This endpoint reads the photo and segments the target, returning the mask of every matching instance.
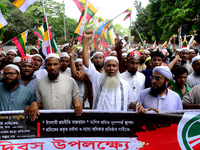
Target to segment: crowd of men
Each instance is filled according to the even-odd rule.
[[[196,33],[195,29],[193,35],[188,43],[186,47],[178,49],[171,48],[167,45],[162,49],[131,44],[129,45],[128,36],[125,36],[123,41],[118,35],[115,39],[115,44],[108,47],[109,56],[105,57],[101,49],[94,52],[89,45],[94,33],[90,30],[85,30],[83,37],[82,47],[77,47],[76,53],[72,46],[72,42],[63,45],[62,49],[60,54],[51,53],[46,56],[43,55],[41,51],[36,48],[32,48],[29,55],[21,58],[18,49],[10,49],[6,54],[1,47],[0,52],[0,111],[24,110],[30,116],[31,120],[35,120],[37,114],[39,114],[39,109],[74,109],[76,115],[81,115],[83,109],[87,109],[111,111],[135,111],[138,113],[145,113],[152,110],[157,112],[165,110],[200,109],[200,91],[200,60],[199,51],[192,47],[192,43]],[[179,36],[179,44],[182,45],[182,38],[180,34],[180,30],[178,30]]]

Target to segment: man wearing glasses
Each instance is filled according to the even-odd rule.
[[[23,86],[18,83],[18,79],[20,78],[20,70],[18,66],[11,64],[5,67],[3,75],[3,83],[4,84],[0,83],[0,111],[9,111],[20,110],[24,110],[26,106],[31,104],[34,101],[36,101],[36,98],[34,92],[28,88],[27,88]]]
[[[151,77],[152,87],[144,90],[140,93],[140,99],[141,105],[145,108],[149,109],[152,108],[158,111],[169,110],[182,110],[183,108],[181,99],[179,95],[173,91],[167,88],[167,85],[169,81],[172,76],[172,74],[168,67],[166,66],[158,66],[153,69],[153,73]]]

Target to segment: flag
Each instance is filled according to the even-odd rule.
[[[43,46],[42,45],[43,40],[38,39],[38,46],[39,48]]]
[[[94,23],[95,22],[91,22],[88,26],[89,27],[91,27]]]
[[[87,16],[86,17],[88,21],[94,16],[99,9],[101,7],[96,6],[92,1],[92,0],[73,0],[77,6],[80,12],[82,12],[85,4],[86,2],[87,1],[88,1],[88,3]]]
[[[130,18],[131,14],[127,14],[123,20],[124,21],[129,18]]]
[[[124,13],[128,13],[125,17],[123,21],[124,21],[129,18],[131,17],[132,9],[130,8],[126,10],[125,9]]]
[[[77,37],[78,41],[81,42],[82,41],[82,37],[84,29],[86,18],[87,11],[88,7],[88,0],[86,0],[86,2],[83,10],[80,18],[82,19],[80,20],[78,26],[75,31],[74,36]]]
[[[102,37],[103,36],[105,31],[112,21],[113,20],[111,20],[107,22],[103,24],[103,25],[98,28],[97,29],[97,35],[100,35]]]
[[[26,30],[26,31],[22,33],[16,37],[15,36],[12,40],[16,46],[20,53],[23,58],[26,54],[26,50],[25,47],[26,49],[26,44],[28,32],[30,30]]]
[[[42,51],[45,56],[49,54],[50,53],[57,53],[58,55],[58,49],[54,39],[53,39],[48,23],[46,17],[46,15],[44,15],[44,26],[43,24],[44,30],[44,36],[42,46]]]
[[[194,39],[192,47],[196,45],[197,43]]]
[[[7,23],[4,17],[3,16],[2,12],[1,11],[0,9],[0,29],[7,25]]]
[[[106,51],[104,57],[107,57],[109,55],[108,50],[108,41],[107,34],[105,32],[104,35],[102,39],[102,44],[106,49]],[[103,50],[104,50],[104,49],[103,48]]]
[[[123,12],[126,13],[130,13],[131,14],[132,13],[132,9],[130,8],[129,8]]]
[[[145,41],[144,39],[143,44],[146,44],[146,40]]]
[[[43,26],[40,26],[37,30],[33,32],[36,36],[39,36],[37,37],[41,40],[43,40],[44,36],[44,31]]]
[[[10,2],[18,8],[19,8],[22,13],[24,13],[30,5],[34,3],[36,0],[9,0]]]
[[[103,15],[101,15],[98,20],[99,23],[104,21],[103,17],[101,16]]]
[[[167,41],[166,40],[162,46],[163,49],[167,44]]]
[[[157,44],[156,45],[156,40],[153,45],[153,48],[155,48]]]
[[[106,33],[109,45],[112,45],[116,43],[114,43],[115,35],[113,29],[113,28],[110,30],[106,32],[108,33]]]
[[[182,45],[182,49],[183,48],[187,47],[186,40],[186,35],[184,35],[184,40]]]

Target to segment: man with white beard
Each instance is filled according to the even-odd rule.
[[[105,58],[104,65],[104,70],[103,74],[99,73],[91,63],[89,59],[89,55],[88,50],[89,42],[93,35],[93,33],[91,30],[87,30],[84,32],[83,39],[83,58],[84,70],[87,75],[92,83],[93,91],[93,109],[98,110],[119,111],[127,111],[127,108],[136,108],[137,113],[145,113],[146,111],[143,107],[135,102],[133,97],[133,93],[128,82],[123,79],[120,77],[119,68],[119,63],[116,57],[112,56],[109,56]]]

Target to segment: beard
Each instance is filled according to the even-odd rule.
[[[155,97],[156,97],[160,94],[165,91],[166,87],[166,78],[164,84],[160,87],[159,88],[155,88],[151,87],[150,94],[151,95]]]
[[[54,80],[58,78],[59,74],[49,74],[48,72],[48,76],[49,80]]]
[[[94,63],[96,69],[99,70],[101,70],[103,68],[104,64],[100,65],[100,64],[95,65]]]
[[[21,76],[22,74],[22,79],[29,80],[31,79],[34,73],[34,72],[28,75],[24,75],[22,72]]]
[[[142,58],[142,60],[140,57],[140,64],[143,64],[145,61],[146,60]]]
[[[103,70],[101,81],[102,79],[103,86],[104,88],[109,90],[113,90],[117,89],[120,85],[120,75],[119,71],[117,72],[115,76],[112,77],[108,76],[106,72],[104,71]]]
[[[18,85],[18,78],[15,79],[11,82],[9,83],[4,80],[3,79],[4,86],[8,88],[9,89],[10,89],[16,85],[17,83]]]

